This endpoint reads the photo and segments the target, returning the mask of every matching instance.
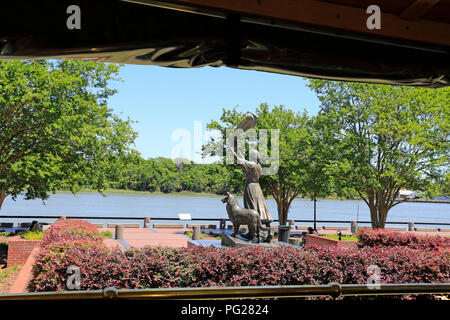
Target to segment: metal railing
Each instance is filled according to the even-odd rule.
[[[140,220],[144,221],[147,217],[139,216],[141,217],[125,216],[114,217],[96,216],[77,216],[65,216],[66,218],[75,219],[109,220]],[[61,216],[46,216],[24,215],[0,215],[0,219],[36,219],[34,220],[43,219],[57,219]],[[333,223],[350,224],[355,221],[358,224],[371,224],[371,221],[331,220],[316,220],[315,223]],[[446,226],[450,226],[450,222],[415,222],[414,220],[413,225],[427,225]],[[148,217],[153,221],[181,221],[185,222],[187,220],[181,220],[176,217]],[[229,221],[229,218],[191,218],[190,221],[214,221],[218,222],[223,221]],[[412,222],[398,221],[387,221],[386,224],[397,225],[407,225]],[[314,220],[296,219],[290,219],[295,222],[304,223],[314,223]],[[280,222],[277,219],[273,222]]]
[[[173,288],[143,289],[117,289],[109,287],[102,290],[82,291],[46,292],[30,293],[8,294],[0,294],[0,300],[64,300],[87,299],[134,299],[157,300],[206,300],[215,299],[219,300],[238,299],[279,298],[293,298],[326,296],[334,298],[349,296],[362,296],[411,295],[436,294],[445,295],[450,294],[450,283],[384,284],[379,284],[377,288],[373,288],[369,285],[355,284],[345,284],[331,283],[327,285],[274,286],[236,287],[190,288]]]

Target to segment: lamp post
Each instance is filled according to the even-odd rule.
[[[342,239],[342,233],[340,229],[338,229],[337,232],[339,239],[340,242]]]
[[[314,231],[317,231],[316,224],[316,193],[314,193]]]

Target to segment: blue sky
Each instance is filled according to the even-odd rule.
[[[261,103],[266,102],[269,106],[282,105],[297,111],[307,110],[311,114],[317,114],[319,102],[314,93],[306,87],[306,80],[300,77],[245,70],[240,70],[222,67],[216,68],[209,67],[188,69],[176,69],[150,66],[125,65],[120,70],[120,77],[125,81],[121,82],[112,82],[111,86],[117,89],[118,93],[110,99],[109,106],[123,118],[129,117],[133,120],[137,120],[133,127],[139,134],[134,146],[145,158],[161,156],[170,157],[171,151],[178,142],[171,140],[172,132],[177,129],[184,129],[194,133],[194,121],[201,121],[204,130],[205,125],[212,120],[219,120],[223,108],[228,109],[236,108],[241,111],[248,111],[253,112]]]

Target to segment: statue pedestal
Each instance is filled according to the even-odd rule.
[[[282,246],[292,246],[291,244],[283,242],[259,243],[252,243],[251,241],[247,240],[240,236],[234,237],[226,233],[222,233],[221,236],[221,245],[224,247],[249,247],[258,246],[268,248],[270,248]]]

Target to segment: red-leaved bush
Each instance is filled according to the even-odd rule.
[[[29,285],[29,291],[60,291],[66,289],[67,269],[70,265],[78,265],[81,270],[81,289],[86,290],[98,289],[110,286],[121,288],[197,287],[228,286],[326,284],[331,282],[365,284],[368,278],[367,267],[376,264],[381,270],[381,283],[436,283],[449,281],[450,252],[446,250],[436,251],[426,251],[402,247],[367,247],[360,249],[316,248],[305,250],[290,247],[266,248],[257,247],[249,248],[226,248],[202,247],[191,249],[147,247],[142,249],[120,250],[109,250],[102,246],[91,242],[66,244],[55,246],[39,256],[33,269],[33,278]]]
[[[102,243],[102,236],[98,231],[95,226],[88,222],[82,220],[70,219],[60,219],[53,223],[50,227],[44,234],[42,241],[41,247],[46,247],[52,245],[56,243],[61,242],[72,240],[82,240],[91,241],[95,242]]]
[[[387,247],[400,246],[406,246],[410,248],[426,250],[437,250],[445,248],[450,249],[450,238],[438,236],[422,236],[409,232],[399,232],[380,229],[375,229],[363,228],[358,231],[357,236],[359,244],[362,247],[368,246],[371,247],[383,246]]]
[[[96,229],[88,223],[72,220],[60,220],[46,232],[44,243],[33,267],[31,280],[28,286],[28,291],[66,291],[67,271],[73,264],[81,269],[81,290],[94,290],[112,286],[118,288],[204,287],[219,286],[249,286],[323,284],[334,282],[345,284],[366,284],[369,276],[367,268],[371,265],[377,265],[381,271],[381,283],[441,283],[450,281],[450,248],[446,245],[432,245],[440,250],[422,250],[430,247],[422,244],[423,239],[406,242],[405,240],[367,240],[381,237],[378,232],[371,233],[360,231],[360,242],[371,244],[361,248],[353,249],[314,247],[306,249],[285,246],[272,248],[253,247],[249,248],[232,248],[198,247],[193,249],[181,248],[153,247],[125,250],[108,248],[101,242]]]

